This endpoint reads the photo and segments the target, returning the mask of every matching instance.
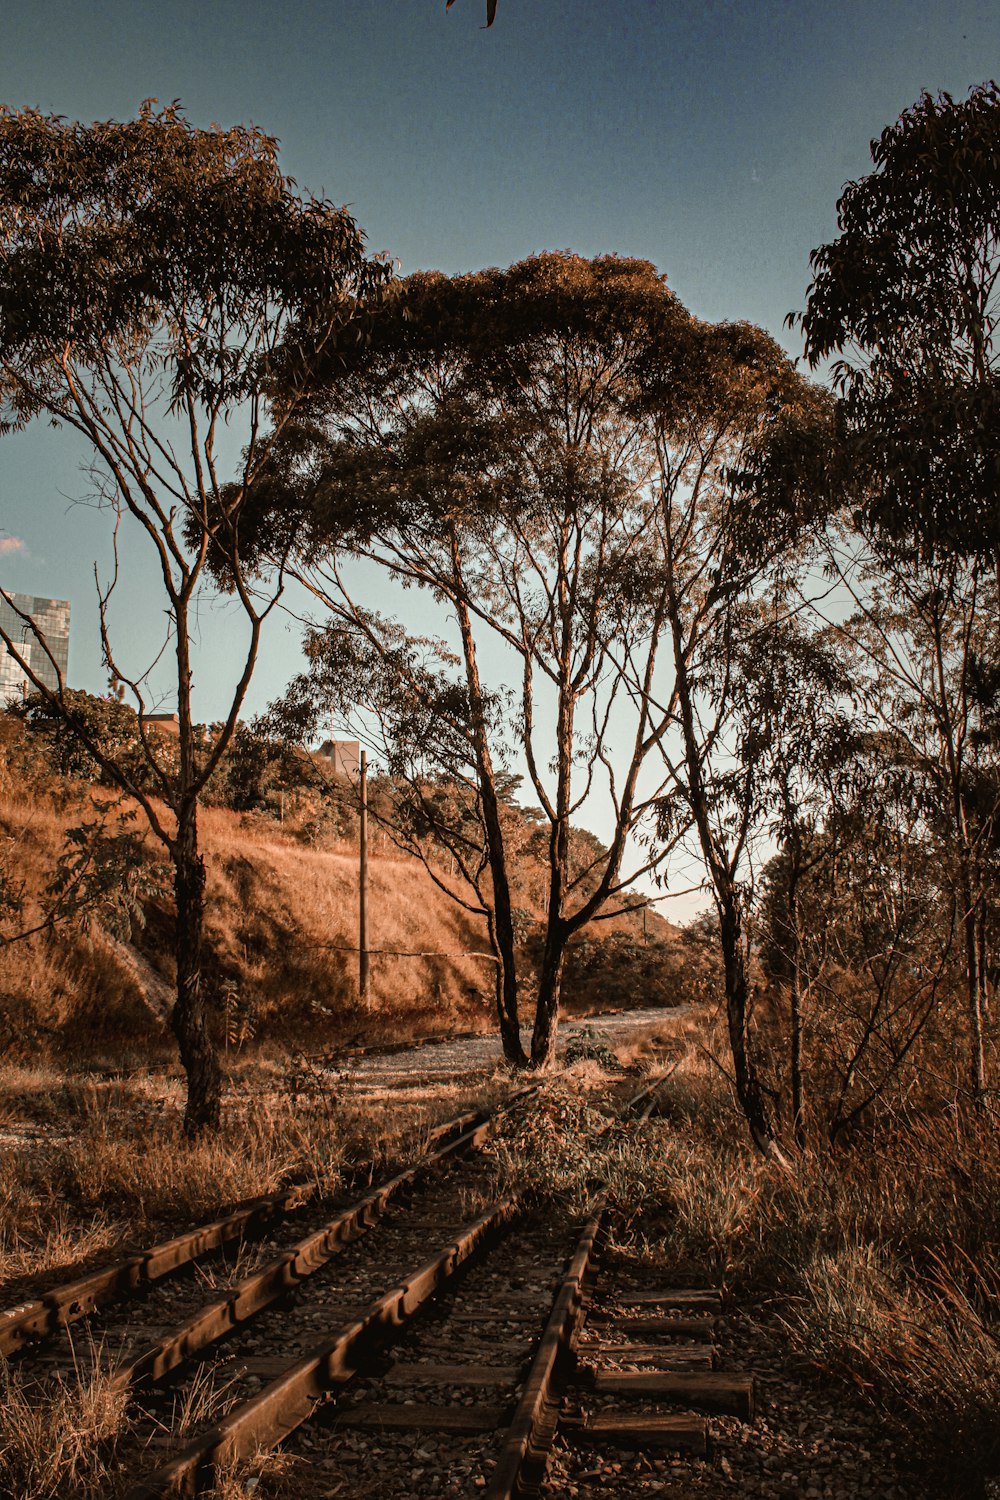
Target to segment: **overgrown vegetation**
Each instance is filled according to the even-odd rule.
[[[128,1430],[129,1392],[115,1389],[97,1361],[84,1360],[78,1372],[59,1378],[46,1400],[39,1400],[36,1380],[11,1367],[0,1357],[0,1492],[26,1500],[54,1500],[68,1494],[87,1500],[114,1493],[118,1474],[115,1451]]]
[[[1000,1467],[1000,1285],[994,1271],[1000,1235],[1000,1170],[993,1129],[970,1108],[942,1111],[929,1101],[935,1090],[925,1088],[922,1106],[882,1108],[877,1123],[836,1150],[823,1143],[796,1155],[793,1175],[775,1172],[739,1129],[740,1110],[731,1085],[711,1059],[712,1041],[685,1026],[687,1053],[660,1089],[658,1114],[637,1132],[624,1130],[596,1103],[610,1076],[582,1062],[548,1086],[538,1108],[512,1124],[494,1148],[503,1173],[547,1203],[583,1213],[599,1191],[608,1190],[620,1248],[682,1284],[722,1284],[741,1309],[779,1325],[800,1359],[821,1378],[845,1381],[896,1431],[905,1449],[932,1467],[937,1493],[966,1497],[982,1494],[983,1478]]]
[[[306,1070],[294,1078],[285,1066],[256,1063],[243,1066],[232,1081],[228,1120],[219,1136],[189,1143],[182,1132],[183,1095],[180,1080],[160,1073],[116,1080],[66,1077],[51,1069],[5,1067],[0,1073],[7,1139],[0,1147],[0,1283],[19,1285],[50,1283],[56,1273],[124,1246],[141,1247],[165,1227],[204,1219],[229,1204],[294,1185],[334,1192],[351,1169],[361,1164],[381,1171],[419,1137],[421,1129],[493,1099],[498,1084],[488,1078],[470,1087],[443,1086],[423,1096],[404,1095],[392,1102],[343,1095],[328,1076]]]

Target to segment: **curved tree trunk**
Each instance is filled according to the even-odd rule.
[[[196,808],[192,806],[179,819],[177,838],[173,851],[176,907],[175,952],[177,975],[177,996],[170,1020],[187,1078],[188,1093],[184,1121],[184,1132],[190,1137],[219,1129],[221,1110],[222,1076],[217,1047],[209,1029],[202,983],[202,953],[206,875],[203,857],[198,853]]]

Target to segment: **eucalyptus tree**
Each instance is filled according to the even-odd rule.
[[[802,893],[816,888],[830,864],[837,844],[825,833],[848,800],[857,800],[856,787],[864,742],[846,659],[834,634],[808,629],[797,614],[787,612],[787,594],[775,593],[733,643],[732,689],[735,756],[744,773],[740,802],[778,846],[779,854],[769,861],[767,938],[770,953],[769,976],[786,990],[788,1009],[788,1080],[793,1138],[799,1147],[806,1142],[806,1037],[814,990],[822,973],[828,928],[813,932]],[[754,928],[758,927],[759,894],[753,880]]]
[[[248,488],[292,415],[320,357],[331,370],[339,348],[363,336],[365,304],[385,284],[388,269],[365,258],[362,235],[346,211],[299,193],[278,168],[276,141],[253,128],[196,130],[175,106],[157,110],[149,100],[136,120],[83,125],[31,111],[0,113],[0,423],[7,432],[40,417],[83,438],[114,553],[112,576],[98,587],[102,644],[109,674],[132,695],[145,771],[141,778],[93,734],[74,708],[52,652],[30,618],[23,624],[59,676],[53,690],[8,633],[1,637],[43,700],[64,717],[107,780],[138,803],[173,864],[177,996],[172,1021],[189,1082],[185,1126],[190,1133],[218,1124],[221,1074],[202,975],[205,868],[198,841],[198,799],[233,738],[257,655],[263,625],[283,589],[281,570],[267,592],[250,585],[241,560],[241,526]],[[169,627],[163,651],[173,660],[179,735],[176,767],[166,763],[148,721],[151,691],[148,667],[132,665],[114,638],[108,609],[118,584],[118,535],[123,524],[148,543],[162,586]],[[227,711],[209,748],[200,743],[192,715],[194,621],[210,546],[222,558],[246,628]],[[242,432],[246,448],[237,480],[225,487],[219,472],[220,436],[229,425]]]
[[[546,923],[531,1056],[538,1065],[550,1060],[567,941],[621,899],[637,874],[655,872],[693,825],[721,907],[733,1046],[742,1103],[759,1144],[769,1150],[771,1130],[749,1049],[743,917],[735,870],[714,826],[705,758],[720,755],[719,730],[706,734],[700,717],[710,675],[731,660],[738,613],[795,534],[793,464],[782,471],[784,509],[764,502],[750,477],[764,452],[825,420],[826,407],[766,336],[744,325],[711,327],[689,315],[646,262],[546,254],[502,271],[455,278],[413,276],[350,373],[316,395],[308,422],[288,431],[256,488],[262,538],[293,538],[303,575],[330,612],[330,652],[373,651],[402,671],[400,697],[428,722],[418,745],[431,751],[446,719],[452,752],[460,745],[466,784],[475,788],[498,959],[499,1009],[513,1037],[519,988],[509,902],[509,870],[496,794],[498,769],[522,768],[548,832],[549,862]],[[451,636],[419,640],[354,596],[348,557],[362,559],[438,604]],[[596,809],[601,792],[612,835],[591,868],[570,871],[570,824]],[[361,692],[358,706],[379,717],[371,694]],[[732,694],[723,680],[721,701],[731,717]]]
[[[812,367],[834,356],[833,375],[840,395],[843,436],[858,479],[860,508],[887,537],[932,552],[978,553],[995,560],[1000,552],[1000,403],[997,332],[1000,289],[1000,93],[993,81],[972,89],[965,100],[925,93],[870,145],[874,171],[846,187],[837,205],[839,238],[812,253],[813,278],[805,312],[798,317]]]
[[[670,712],[650,707],[665,617],[664,592],[649,545],[651,454],[637,373],[653,338],[662,341],[682,364],[696,325],[648,263],[546,254],[513,267],[450,279],[437,275],[412,276],[346,379],[339,378],[311,404],[312,426],[289,431],[271,466],[273,485],[257,484],[262,537],[272,538],[282,519],[297,536],[302,575],[330,613],[327,652],[373,653],[382,665],[351,674],[359,706],[384,732],[391,705],[393,743],[380,746],[398,770],[406,713],[420,754],[469,788],[477,828],[448,844],[456,858],[456,898],[477,891],[497,957],[498,1011],[507,1054],[520,1061],[517,956],[501,789],[505,777],[521,770],[547,830],[548,874],[532,1048],[535,1065],[551,1062],[567,943],[589,922],[621,907],[634,880],[656,868],[664,854],[641,842],[661,785],[641,783],[642,770]],[[345,560],[347,554],[422,592],[424,606],[439,606],[440,639],[414,635],[369,609]],[[611,834],[582,869],[572,857],[571,824],[599,810]]]
[[[874,735],[856,758],[849,790],[821,825],[804,831],[798,848],[783,846],[765,868],[757,893],[758,953],[771,983],[789,985],[798,971],[808,1002],[809,1047],[805,1057],[800,1133],[804,1139],[807,1125],[823,1129],[833,1144],[880,1099],[892,1094],[900,1105],[927,1089],[920,1044],[929,1036],[938,1048],[949,1048],[961,986],[956,964],[957,904],[947,881],[941,881],[934,840],[927,824],[919,780],[908,766],[893,763],[893,745]],[[943,1083],[939,1061],[935,1084]]]
[[[813,629],[798,611],[747,637],[738,656],[742,762],[758,766],[758,790],[770,834],[779,847],[754,885],[754,946],[776,1000],[788,997],[788,1080],[795,1144],[805,1146],[809,1127],[823,1126],[833,1141],[891,1088],[904,1092],[918,1080],[912,1066],[922,1037],[936,1017],[954,1016],[956,905],[945,873],[935,821],[936,804],[905,740],[872,708],[852,650],[839,626]]]
[[[991,706],[1000,565],[1000,417],[997,332],[1000,289],[1000,92],[993,81],[973,88],[965,100],[925,94],[871,145],[875,171],[847,187],[838,205],[839,238],[813,253],[814,278],[800,322],[811,364],[836,356],[833,372],[840,399],[841,457],[853,475],[854,513],[831,540],[832,564],[853,595],[856,608],[850,631],[860,671],[892,730],[902,735],[938,802],[937,825],[962,912],[972,1088],[981,1100],[986,1086],[982,1020],[988,992],[992,860],[1000,784],[995,763],[998,739]]]
[[[996,709],[1000,667],[996,639],[998,592],[993,568],[983,556],[908,549],[856,517],[827,532],[826,568],[851,606],[834,625],[849,663],[855,694],[893,749],[894,763],[907,768],[931,845],[940,883],[953,891],[963,951],[971,1093],[982,1103],[987,1087],[984,1023],[991,997],[998,886],[996,850],[1000,833],[1000,773]]]
[[[776,732],[774,706],[763,707],[771,672],[761,648],[793,605],[791,587],[802,534],[826,504],[827,486],[815,483],[813,456],[826,448],[831,417],[829,399],[799,376],[774,341],[754,326],[701,325],[681,367],[657,341],[651,341],[640,385],[653,456],[649,542],[663,590],[671,698],[661,704],[670,721],[658,744],[670,783],[659,813],[664,836],[688,823],[719,918],[729,1034],[737,1093],[754,1141],[766,1155],[780,1156],[753,1041],[749,913],[755,850],[769,813],[768,734]]]

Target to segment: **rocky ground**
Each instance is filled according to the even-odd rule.
[[[710,1420],[711,1450],[707,1460],[649,1454],[572,1449],[559,1440],[549,1471],[549,1496],[575,1500],[655,1496],[670,1500],[719,1500],[738,1495],[749,1500],[928,1500],[941,1494],[939,1486],[921,1477],[879,1417],[842,1387],[828,1385],[790,1353],[777,1327],[766,1319],[733,1312],[723,1320],[719,1341],[723,1368],[756,1375],[758,1408],[752,1424],[719,1415]]]

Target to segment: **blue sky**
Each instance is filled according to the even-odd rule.
[[[843,184],[869,167],[868,141],[926,89],[964,95],[970,86],[1000,72],[1000,7],[984,1],[822,4],[809,0],[687,0],[500,0],[495,27],[483,31],[485,0],[459,0],[446,16],[443,0],[343,0],[285,5],[252,0],[93,0],[89,6],[42,0],[7,11],[0,62],[0,100],[84,120],[130,117],[144,98],[181,99],[194,123],[251,121],[281,138],[283,167],[304,186],[349,205],[375,251],[387,251],[405,273],[424,266],[456,271],[509,263],[544,248],[617,253],[653,259],[686,305],[705,319],[746,318],[767,328],[797,355],[797,339],[783,329],[784,315],[804,302],[810,250],[835,234],[835,202]],[[106,518],[78,502],[89,493],[79,450],[67,435],[40,427],[0,441],[0,579],[7,587],[71,599],[74,613],[71,673],[74,684],[102,691],[92,567],[108,562]],[[206,614],[196,707],[206,720],[223,712],[236,623],[215,607]],[[150,650],[164,619],[148,567],[131,556],[115,623],[141,651]],[[278,621],[266,643],[250,706],[262,707],[298,665],[298,623]]]

